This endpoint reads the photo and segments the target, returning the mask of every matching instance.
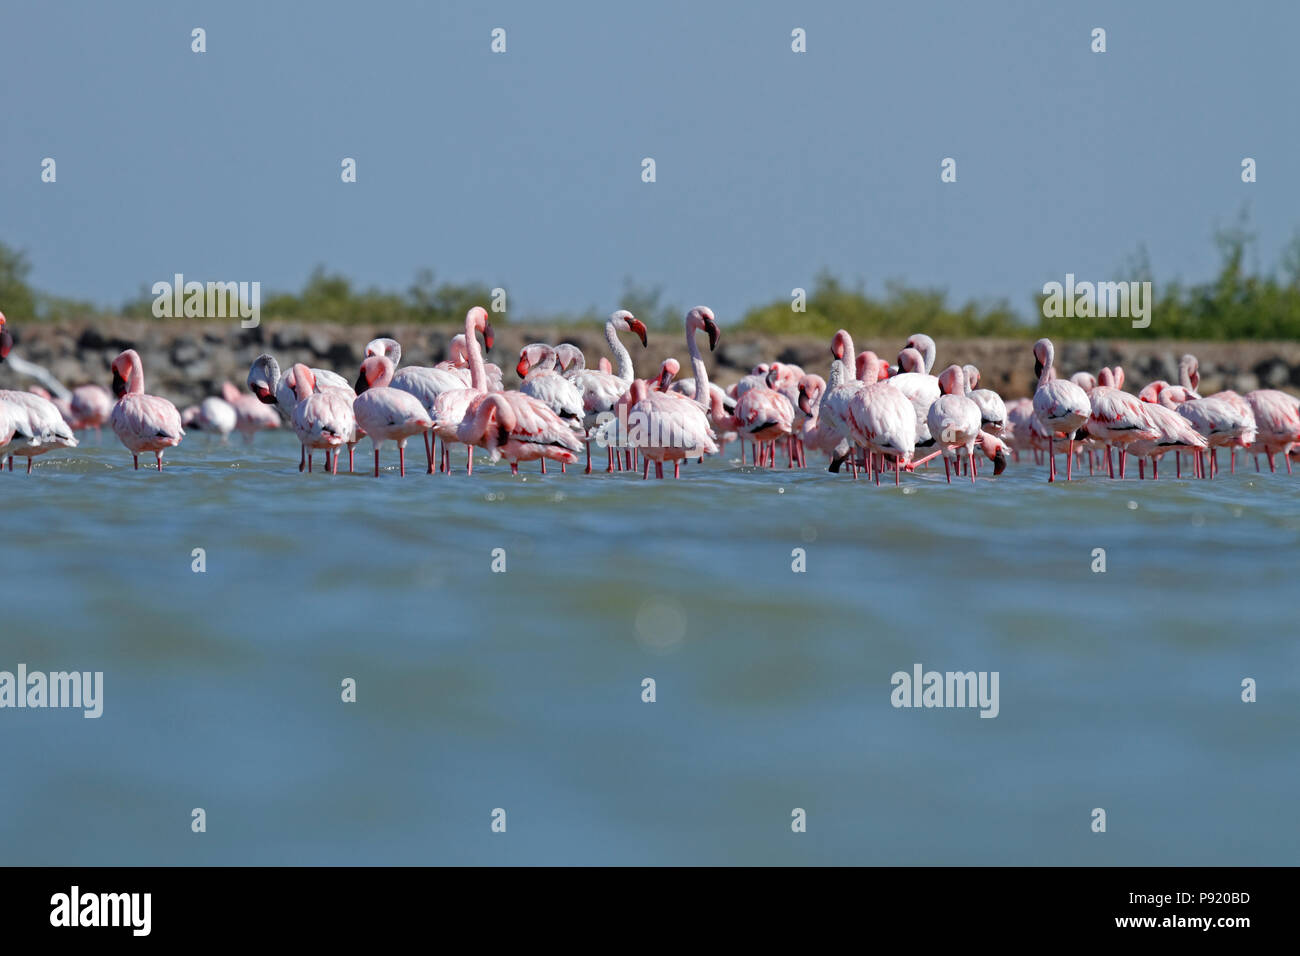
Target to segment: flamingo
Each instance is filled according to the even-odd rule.
[[[874,454],[880,454],[882,462],[887,456],[894,459],[896,484],[900,484],[900,469],[913,470],[912,458],[917,444],[917,429],[914,406],[901,389],[890,387],[895,377],[891,376],[882,382],[876,381],[881,368],[877,366],[865,369],[865,377],[849,395],[844,418],[850,443],[866,448],[869,458]],[[873,466],[876,483],[879,484],[880,469]]]
[[[644,380],[634,380],[624,400],[626,410],[602,427],[601,438],[607,443],[628,444],[638,449],[645,460],[643,479],[647,478],[650,462],[655,461],[657,478],[662,478],[664,461],[674,461],[674,478],[680,477],[680,465],[683,458],[715,454],[718,450],[709,421],[700,405],[690,398],[667,391],[651,391]]]
[[[113,374],[112,391],[118,398],[110,417],[110,425],[121,442],[132,454],[135,471],[139,468],[138,457],[141,452],[154,452],[156,459],[157,471],[162,472],[162,457],[166,448],[179,446],[185,434],[175,405],[163,398],[145,393],[144,375],[140,356],[133,348],[119,354],[111,364]]]
[[[372,356],[363,360],[355,388],[356,398],[353,403],[353,410],[357,426],[370,436],[374,451],[374,477],[379,475],[380,447],[385,440],[396,440],[399,450],[399,475],[404,477],[404,451],[407,439],[415,434],[426,434],[435,424],[420,399],[409,392],[392,387],[394,368],[392,361],[384,356]]]
[[[947,480],[951,483],[949,456],[956,464],[960,448],[966,449],[972,484],[976,478],[976,468],[973,456],[976,443],[982,430],[982,416],[980,406],[966,394],[968,389],[964,368],[952,364],[939,377],[942,394],[930,407],[927,414],[928,430],[939,446],[944,459]]]
[[[1067,462],[1067,481],[1071,480],[1076,433],[1088,420],[1093,410],[1088,396],[1076,383],[1056,378],[1054,366],[1054,347],[1050,339],[1042,338],[1035,343],[1033,350],[1038,385],[1033,400],[1034,417],[1047,433],[1047,449],[1049,460],[1049,482],[1055,481],[1056,471],[1053,441],[1058,435],[1068,441]]]
[[[1107,449],[1106,458],[1113,478],[1113,464],[1110,459],[1110,447],[1119,448],[1120,467],[1119,477],[1124,478],[1128,444],[1137,441],[1156,441],[1161,435],[1152,425],[1143,411],[1143,403],[1135,396],[1122,391],[1118,386],[1122,383],[1122,370],[1103,368],[1098,377],[1098,383],[1088,397],[1092,409],[1085,427],[1089,435],[1104,443]]]
[[[56,406],[49,400],[32,393],[13,390],[0,390],[0,405],[5,406],[13,431],[0,450],[0,455],[8,458],[9,471],[13,471],[13,456],[27,457],[27,473],[31,474],[34,457],[51,451],[58,447],[76,448],[78,442]]]
[[[282,379],[279,364],[273,356],[264,352],[256,358],[250,367],[247,384],[251,392],[264,404],[277,406],[286,420],[291,420],[293,411],[297,403],[295,394]],[[317,388],[330,387],[351,387],[341,375],[327,369],[311,368]]]
[[[849,404],[854,394],[865,386],[853,374],[848,363],[856,358],[850,333],[844,329],[840,329],[833,335],[831,344],[832,364],[825,391],[822,396],[818,413],[820,426],[844,440],[846,451],[845,456],[832,458],[829,468],[830,472],[838,472],[846,456],[856,474],[856,465],[852,456],[854,442],[847,421]]]
[[[605,338],[611,352],[617,361],[617,372],[613,374],[585,367],[571,370],[567,377],[581,391],[584,413],[584,424],[589,436],[600,418],[609,414],[622,396],[626,393],[634,377],[634,369],[631,356],[619,337],[619,331],[629,332],[638,336],[644,348],[647,342],[646,326],[628,310],[621,309],[613,312],[605,324]],[[591,474],[590,445],[589,439],[586,443],[586,462],[585,473]],[[607,471],[613,471],[613,453],[611,448]]]
[[[1003,399],[993,390],[979,388],[980,372],[976,366],[968,364],[962,367],[965,375],[966,395],[980,408],[981,414],[982,429],[995,435],[1000,435],[1006,421],[1007,409]]]
[[[794,430],[794,406],[785,395],[764,383],[747,389],[740,396],[732,421],[724,422],[741,436],[742,442],[746,436],[754,445],[754,464],[761,467],[765,463],[770,467],[774,467],[775,457],[774,443],[782,439],[790,439]],[[769,368],[768,377],[772,374]],[[762,449],[758,446],[769,446]]]
[[[543,402],[517,391],[483,394],[471,415],[467,415],[458,428],[458,440],[466,444],[483,447],[489,452],[492,462],[504,457],[510,462],[512,474],[517,474],[519,461],[552,460],[565,464],[576,462],[582,443],[571,427]]]
[[[345,444],[352,446],[358,441],[357,424],[354,409],[356,397],[351,388],[327,387],[317,390],[313,372],[304,363],[297,363],[286,377],[288,385],[293,389],[299,400],[295,407],[292,424],[304,449],[307,473],[312,471],[312,449],[321,448],[326,450],[326,470],[331,468],[330,457],[333,452],[333,474],[337,474],[339,447]]]
[[[1255,421],[1248,407],[1244,411],[1225,397],[1212,396],[1180,402],[1176,407],[1177,412],[1189,421],[1198,433],[1206,439],[1210,454],[1210,477],[1217,473],[1217,448],[1222,447],[1250,446],[1256,439]],[[1205,467],[1201,464],[1201,476],[1205,478]],[[1203,453],[1197,453],[1198,460],[1203,460]]]
[[[114,398],[106,388],[97,384],[83,384],[73,389],[69,403],[74,422],[74,427],[83,429],[94,428],[98,431],[107,422],[114,404]]]
[[[557,349],[545,344],[535,343],[522,348],[516,370],[522,382],[519,390],[524,394],[534,397],[546,404],[561,418],[575,426],[581,426],[585,415],[583,394],[574,383],[556,371]]]
[[[479,348],[477,334],[482,332],[487,349],[491,349],[494,339],[494,332],[485,309],[476,305],[467,311],[465,322],[466,353],[471,377],[470,388],[442,392],[434,403],[433,418],[435,422],[434,435],[442,440],[443,471],[450,472],[450,457],[449,444],[459,442],[459,428],[473,410],[482,396],[490,392],[482,354]],[[472,474],[473,452],[472,444],[468,443],[467,474]]]
[[[187,429],[192,427],[197,430],[215,432],[224,442],[237,425],[237,414],[234,408],[222,398],[210,396],[203,399],[199,405],[188,408],[182,413],[182,426]]]
[[[1296,399],[1284,392],[1271,389],[1260,389],[1249,392],[1245,397],[1252,411],[1257,429],[1256,447],[1266,452],[1271,472],[1275,470],[1275,455],[1281,451],[1287,466],[1287,472],[1291,473],[1290,453],[1293,446],[1300,441],[1300,411],[1297,407]],[[1258,457],[1256,463],[1258,469]]]
[[[231,382],[223,382],[221,389],[222,397],[236,412],[236,423],[235,428],[243,435],[246,441],[251,442],[254,434],[259,430],[279,428],[281,420],[275,409],[262,404],[255,396],[241,393]],[[74,391],[74,411],[75,407],[76,389]]]
[[[391,338],[377,338],[368,343],[365,349],[365,357],[383,356],[391,361],[395,369],[390,387],[409,393],[419,400],[432,420],[436,399],[442,392],[463,389],[467,384],[459,369],[443,367],[409,366],[399,368],[402,351],[400,343]],[[433,472],[435,447],[431,445],[431,434],[427,431],[423,434],[429,473]]]
[[[1153,479],[1158,479],[1158,462],[1167,452],[1174,451],[1179,477],[1181,477],[1181,452],[1199,454],[1207,445],[1206,440],[1194,429],[1189,421],[1172,409],[1157,403],[1141,402],[1140,409],[1148,424],[1158,432],[1156,439],[1138,438],[1129,444],[1128,451],[1139,458],[1140,477],[1143,458],[1150,458],[1152,465]]]
[[[929,373],[927,363],[933,363],[934,343],[928,336],[917,334],[908,339],[910,343],[919,338],[929,351],[926,356],[911,343],[901,351],[898,358],[899,374],[889,376],[885,382],[905,395],[913,408],[916,421],[916,442],[918,446],[928,446],[934,441],[928,426],[928,414],[930,406],[938,399],[941,393],[938,379]]]
[[[821,422],[820,417],[822,399],[827,389],[827,382],[820,375],[808,374],[799,383],[797,405],[805,416],[801,432],[802,447],[821,451],[833,459],[844,459],[849,453],[848,441],[838,431]]]

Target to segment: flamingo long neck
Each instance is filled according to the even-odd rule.
[[[844,354],[845,358],[843,360],[846,380],[855,380],[858,378],[856,365],[856,355],[857,355],[851,335],[846,330],[842,336],[844,343]]]
[[[127,393],[144,393],[145,389],[143,368],[141,360],[138,355],[132,355],[130,359],[131,367],[131,372],[127,388]]]
[[[695,399],[707,412],[710,407],[709,399],[710,391],[707,370],[696,341],[696,331],[688,325],[687,334],[687,342],[693,371],[695,378]]]
[[[1040,388],[1044,386],[1049,382],[1055,379],[1056,375],[1053,364],[1054,360],[1054,351],[1049,344],[1046,351],[1046,360],[1043,365],[1038,384]]]
[[[400,366],[402,351],[400,343],[395,340],[390,339],[386,341],[385,350],[385,355],[392,361],[395,368]]]
[[[478,392],[487,392],[486,376],[482,357],[477,338],[474,318],[467,315],[465,329],[465,347],[468,354],[468,360],[471,377],[471,387]]]
[[[634,377],[634,367],[630,354],[619,338],[612,318],[605,324],[605,337],[610,350],[617,360],[617,377],[627,383],[631,383]]]

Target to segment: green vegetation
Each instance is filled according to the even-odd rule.
[[[1042,295],[1034,294],[1031,313],[1020,316],[1008,303],[949,305],[944,289],[908,288],[899,282],[888,282],[883,297],[871,297],[861,284],[851,287],[827,272],[818,276],[808,293],[805,311],[795,312],[787,298],[749,310],[735,328],[763,333],[828,337],[843,326],[859,337],[899,337],[921,329],[939,337],[1034,337],[1045,334],[1061,339],[1125,338],[1176,338],[1186,340],[1300,340],[1300,234],[1291,242],[1274,273],[1251,273],[1245,266],[1254,242],[1243,217],[1235,227],[1215,232],[1221,263],[1216,277],[1200,284],[1155,283],[1143,248],[1117,277],[1152,282],[1154,302],[1149,328],[1134,328],[1129,320],[1114,318],[1044,318]],[[491,303],[491,288],[484,284],[436,283],[433,271],[422,269],[404,292],[355,287],[348,277],[318,266],[300,292],[263,293],[262,320],[318,320],[344,323],[362,321],[382,324],[459,323],[470,306]],[[0,306],[14,323],[29,319],[56,321],[108,316],[152,317],[153,296],[145,289],[118,311],[33,290],[28,281],[30,265],[25,254],[0,243]],[[684,309],[664,301],[661,288],[642,286],[628,278],[617,307],[632,310],[649,328],[678,329]],[[567,315],[530,317],[559,325],[599,324],[607,313],[591,307]]]

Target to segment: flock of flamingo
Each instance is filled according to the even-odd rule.
[[[1128,455],[1137,457],[1140,477],[1157,479],[1160,459],[1173,451],[1179,478],[1186,453],[1194,477],[1215,477],[1220,447],[1229,450],[1233,472],[1237,450],[1267,457],[1270,471],[1300,448],[1300,399],[1274,389],[1200,395],[1197,359],[1183,355],[1177,384],[1153,381],[1135,395],[1125,391],[1122,367],[1057,377],[1052,341],[1042,338],[1032,346],[1037,386],[1033,396],[1006,402],[993,390],[979,388],[978,368],[953,364],[934,376],[936,345],[930,335],[913,334],[892,365],[869,351],[856,353],[848,331],[834,334],[827,379],[789,363],[761,363],[728,390],[711,383],[696,337],[703,331],[713,351],[721,335],[712,310],[701,305],[687,312],[684,329],[694,377],[677,380],[679,362],[668,357],[653,379],[638,379],[619,333],[631,333],[646,347],[646,327],[627,310],[614,311],[604,328],[613,363],[602,356],[594,369],[574,344],[530,344],[521,350],[516,370],[523,383],[517,390],[503,389],[500,367],[485,362],[478,337],[490,351],[494,334],[485,308],[471,308],[446,360],[430,367],[401,366],[401,345],[388,337],[369,342],[354,385],[333,371],[296,364],[284,375],[273,356],[262,354],[251,365],[245,394],[232,385],[183,412],[167,399],[146,393],[141,356],[129,348],[112,361],[112,392],[97,384],[79,385],[64,401],[33,385],[28,391],[0,390],[0,458],[26,457],[28,474],[34,458],[54,449],[77,447],[74,430],[110,425],[139,468],[139,454],[153,452],[159,472],[165,450],[181,444],[187,427],[226,435],[237,430],[250,440],[256,431],[289,424],[302,442],[299,470],[312,471],[313,451],[325,452],[325,468],[336,475],[340,451],[346,446],[352,472],[356,443],[369,436],[378,477],[382,444],[396,442],[400,475],[405,475],[405,443],[419,434],[424,442],[428,473],[451,470],[451,445],[467,445],[467,473],[472,473],[475,447],[518,470],[519,462],[574,464],[586,447],[586,473],[592,472],[591,444],[604,447],[607,471],[641,468],[643,478],[671,461],[676,478],[684,461],[719,454],[729,441],[739,441],[741,466],[749,442],[753,466],[773,468],[781,447],[788,467],[806,467],[809,448],[830,458],[830,471],[864,472],[879,485],[882,472],[900,477],[942,456],[948,481],[966,474],[975,483],[983,456],[992,462],[995,477],[1024,452],[1046,464],[1048,482],[1057,480],[1057,454],[1064,454],[1067,482],[1086,454],[1090,475],[1102,460],[1108,477],[1126,478]],[[14,344],[0,313],[0,362]]]

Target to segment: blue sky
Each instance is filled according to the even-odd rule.
[[[1217,262],[1210,234],[1249,204],[1262,267],[1271,268],[1300,223],[1295,167],[1300,155],[1292,45],[1300,30],[1300,5],[1287,3],[785,2],[534,3],[224,2],[6,4],[0,14],[0,69],[4,78],[0,171],[0,240],[29,251],[37,287],[114,305],[178,271],[193,279],[262,281],[264,289],[297,289],[317,263],[369,285],[404,289],[423,265],[447,281],[481,280],[508,289],[512,315],[613,308],[626,276],[661,287],[670,302],[711,304],[724,320],[811,282],[822,267],[880,292],[887,277],[947,289],[955,300],[1005,298],[1026,313],[1034,290],[1066,273],[1110,279],[1144,242],[1158,278],[1207,278]],[[958,161],[958,183],[941,184],[938,164],[949,155]],[[491,28],[507,29],[508,53],[489,52]],[[340,182],[342,157],[358,160],[358,183]],[[1240,182],[1242,157],[1257,159],[1259,182]],[[190,52],[190,29],[206,28],[208,52]],[[1090,52],[1090,30],[1106,28],[1108,53]],[[56,158],[58,183],[40,182],[40,161]],[[808,53],[790,52],[792,28],[807,30]],[[641,182],[641,159],[656,159],[657,183]]]

